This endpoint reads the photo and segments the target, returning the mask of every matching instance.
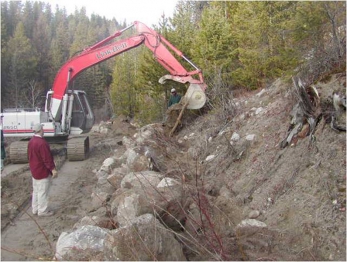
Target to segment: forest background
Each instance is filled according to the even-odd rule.
[[[206,107],[210,110],[224,104],[238,91],[266,88],[273,80],[280,77],[290,80],[293,75],[300,75],[306,84],[310,84],[335,71],[344,71],[346,64],[346,1],[317,1],[313,2],[277,1],[238,2],[230,1],[178,1],[173,16],[169,18],[163,15],[157,25],[148,25],[162,35],[196,65],[201,69],[208,87],[206,92],[209,99]],[[110,20],[95,14],[87,17],[85,6],[69,16],[64,8],[53,9],[51,5],[43,2],[15,1],[1,1],[1,111],[5,108],[43,108],[46,92],[51,89],[55,76],[63,64],[81,51],[128,25],[126,21],[121,23],[115,19]],[[90,68],[81,73],[73,83],[74,89],[86,90],[97,120],[107,120],[116,115],[123,115],[135,119],[142,125],[162,120],[165,114],[170,89],[174,87],[183,95],[187,87],[172,81],[164,86],[158,83],[159,78],[168,73],[154,60],[153,53],[144,46],[140,46]],[[115,41],[138,33],[128,31]],[[188,64],[177,58],[189,72],[194,69]]]

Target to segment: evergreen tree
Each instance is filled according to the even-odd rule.
[[[38,16],[33,33],[32,43],[34,48],[36,49],[37,59],[38,59],[37,74],[38,78],[37,79],[37,84],[48,87],[50,83],[49,77],[50,75],[51,62],[50,55],[51,37],[50,22],[45,14],[42,11]]]
[[[171,40],[169,41],[182,51],[185,56],[195,61],[197,59],[192,59],[194,52],[194,57],[196,54],[196,50],[197,45],[194,44],[196,36],[199,30],[200,26],[202,13],[204,9],[208,7],[208,2],[190,1],[179,1],[174,12],[173,18],[170,19],[172,27],[170,27],[166,37]],[[189,64],[184,64],[185,68],[190,68]]]
[[[7,9],[7,12],[5,13],[4,20],[6,24],[8,35],[13,36],[14,33],[21,16],[22,2],[20,1],[9,1],[9,3],[7,6],[7,2],[1,2],[3,8]]]
[[[35,24],[37,17],[35,17],[34,9],[33,8],[33,2],[29,1],[26,1],[24,5],[23,12],[21,19],[23,23],[25,28],[25,32],[26,36],[30,39],[33,39],[33,32],[35,25]]]
[[[235,26],[233,31],[233,35],[236,39],[238,48],[237,50],[240,63],[240,67],[234,71],[233,78],[242,86],[250,88],[255,88],[264,87],[267,79],[281,76],[286,71],[293,68],[297,62],[295,53],[293,47],[287,44],[291,41],[285,37],[288,30],[287,23],[295,9],[296,2],[244,2],[238,6],[237,11],[234,16]]]
[[[138,58],[138,75],[136,79],[138,105],[140,108],[138,118],[142,118],[143,124],[160,120],[164,114],[167,108],[168,95],[172,87],[176,87],[179,92],[185,92],[183,85],[173,81],[168,81],[163,85],[158,82],[161,77],[169,73],[155,58],[155,54],[146,47],[144,46],[138,50],[139,57]],[[163,16],[159,24],[161,28],[154,28],[155,31],[159,33],[172,44],[174,44],[169,37],[169,27],[168,20]],[[168,51],[175,56],[175,53],[167,46]],[[184,60],[182,58],[176,57],[180,61]]]
[[[22,22],[19,22],[16,29],[13,37],[9,41],[7,47],[8,55],[10,55],[9,62],[9,81],[5,87],[2,88],[5,89],[6,100],[9,107],[11,104],[15,107],[23,107],[27,106],[27,102],[23,98],[26,91],[27,86],[30,80],[35,80],[37,76],[37,55],[29,40],[25,35],[24,26]]]
[[[197,62],[201,67],[206,68],[204,71],[206,77],[213,75],[217,72],[221,72],[223,79],[228,80],[233,68],[233,63],[236,59],[235,48],[236,50],[236,42],[232,36],[231,31],[223,10],[218,6],[212,6],[203,12],[199,30],[196,34],[193,44],[193,50],[192,52]]]
[[[134,85],[136,77],[137,72],[136,67],[136,55],[133,54],[138,50],[132,50],[118,56],[115,60],[115,65],[113,69],[113,81],[111,85],[111,96],[114,108],[116,115],[122,115],[132,117],[134,117],[136,112],[136,90]]]
[[[310,51],[312,55],[319,55],[325,52],[327,44],[334,43],[337,52],[337,56],[341,56],[341,50],[345,47],[341,47],[339,43],[345,36],[345,27],[343,30],[344,34],[340,35],[337,32],[339,27],[346,25],[346,6],[345,2],[300,2],[297,7],[295,16],[292,21],[292,26],[294,41],[301,46],[302,55]],[[306,14],[310,13],[310,15]]]
[[[69,44],[67,36],[66,38],[67,26],[63,21],[57,25],[55,36],[52,40],[50,49],[50,53],[49,57],[51,58],[51,64],[49,74],[50,79],[50,83],[48,83],[48,86],[52,87],[54,78],[60,68],[69,58]]]
[[[73,33],[73,39],[72,43],[70,47],[70,57],[74,56],[88,46],[94,43],[95,42],[95,38],[91,39],[87,36],[89,36],[89,19],[86,15],[86,9],[82,7],[79,13],[76,9],[75,13],[74,20],[76,26],[72,26],[75,27],[75,31]],[[71,27],[70,30],[72,29]]]
[[[6,23],[4,22],[4,18],[5,17],[1,16],[1,102],[2,108],[4,104],[5,106],[5,101],[7,98],[7,94],[6,96],[9,79],[9,68],[10,68],[9,64],[10,56],[8,55],[7,48],[7,40],[9,37],[7,34]],[[3,15],[3,9],[2,11],[1,9],[2,13]]]

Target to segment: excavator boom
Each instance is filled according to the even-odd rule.
[[[80,73],[86,69],[124,52],[143,44],[153,52],[155,59],[171,74],[161,77],[159,82],[163,84],[167,80],[171,80],[183,83],[190,83],[191,87],[188,88],[187,93],[190,96],[185,96],[188,102],[188,109],[197,109],[202,107],[205,103],[206,97],[204,92],[206,88],[201,71],[176,48],[158,33],[140,22],[136,21],[133,24],[119,31],[90,47],[85,49],[78,55],[72,58],[63,65],[56,76],[53,85],[53,95],[50,110],[52,118],[56,121],[61,120],[62,100],[68,89],[69,83]],[[135,26],[138,35],[134,36],[108,44],[107,43],[114,39],[133,26]],[[167,48],[168,47],[179,56],[187,61],[193,66],[195,70],[189,72],[179,63],[175,57]],[[198,75],[198,79],[193,78],[192,75]]]

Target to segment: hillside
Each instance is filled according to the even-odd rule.
[[[61,175],[58,179],[65,181],[70,176],[83,176],[82,184],[78,186],[79,178],[75,179],[70,196],[58,196],[60,209],[55,218],[44,218],[44,227],[57,255],[70,260],[92,259],[99,260],[272,260],[333,260],[346,261],[346,132],[337,132],[330,127],[329,115],[333,112],[332,95],[334,91],[346,92],[346,74],[336,74],[314,85],[318,92],[323,115],[316,127],[313,136],[308,136],[308,124],[304,124],[302,129],[286,147],[282,143],[288,136],[292,120],[291,113],[297,101],[293,93],[293,84],[277,80],[265,89],[238,94],[228,105],[233,108],[224,112],[217,108],[207,114],[196,116],[187,123],[171,138],[166,135],[167,131],[161,124],[153,124],[135,130],[127,123],[118,119],[112,124],[97,127],[98,132],[107,129],[108,133],[95,141],[91,160],[78,166],[78,171]],[[100,238],[101,232],[107,232],[101,248],[97,248],[96,240],[86,248],[86,242],[69,244],[69,250],[62,254],[64,238],[86,229],[85,225],[94,225]],[[44,252],[45,256],[53,255],[44,246],[45,239],[38,241],[38,235],[30,245],[14,247],[22,250]],[[155,216],[161,225],[155,227],[157,231],[142,227],[144,223],[150,223],[149,213]],[[176,182],[167,192],[157,184],[162,178],[171,179]],[[6,190],[2,191],[2,207],[13,200],[6,197]],[[9,229],[8,237],[16,235],[16,225]],[[160,239],[160,248],[154,243],[152,238]],[[131,235],[131,231],[126,231],[130,226],[138,235]],[[11,242],[3,238],[2,247]],[[2,208],[2,219],[7,218]],[[18,229],[21,222],[22,218],[16,222]],[[9,180],[9,188],[15,188]],[[158,186],[153,189],[153,180]],[[32,229],[37,228],[36,224],[32,223]],[[36,258],[43,254],[36,252]],[[77,249],[85,252],[72,252]],[[229,116],[224,113],[234,112]],[[142,180],[136,174],[146,179]],[[151,186],[147,187],[148,180]]]
[[[313,140],[304,134],[293,140],[292,144],[281,150],[280,144],[287,136],[291,120],[291,111],[296,101],[292,95],[292,84],[285,84],[278,80],[266,89],[240,95],[234,101],[238,114],[225,126],[217,122],[218,115],[211,114],[197,119],[195,123],[178,135],[184,144],[189,144],[189,151],[196,151],[198,158],[199,177],[203,180],[205,192],[211,196],[212,203],[224,214],[222,219],[218,215],[215,221],[223,234],[227,234],[225,251],[231,260],[258,260],[264,258],[268,260],[346,260],[346,214],[345,210],[346,200],[346,132],[339,133],[331,129],[324,119],[319,122]],[[316,85],[322,104],[331,104],[333,91],[341,91],[345,94],[345,75],[335,75],[327,82],[321,82]],[[266,224],[268,230],[238,236],[234,226],[250,216]],[[209,156],[214,156],[213,160],[207,161]],[[178,163],[184,163],[186,159],[182,158]]]

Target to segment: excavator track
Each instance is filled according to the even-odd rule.
[[[67,159],[70,161],[82,161],[88,158],[89,152],[89,137],[73,137],[68,140],[67,145]]]
[[[16,141],[12,143],[11,143],[10,147],[9,156],[11,163],[16,164],[28,163],[28,160],[27,149],[29,141]]]
[[[67,157],[69,161],[82,161],[88,158],[89,154],[89,137],[73,137],[68,140],[66,147]],[[23,164],[28,163],[27,149],[29,141],[25,141],[21,140],[22,141],[16,141],[11,143],[9,153],[9,158],[12,164]],[[60,154],[64,154],[65,149],[63,149],[64,145],[54,144],[50,144],[52,154],[55,155]]]

